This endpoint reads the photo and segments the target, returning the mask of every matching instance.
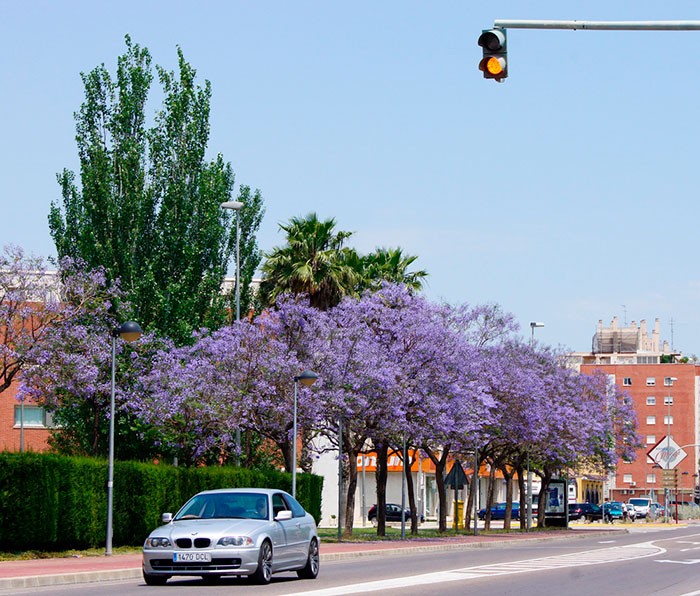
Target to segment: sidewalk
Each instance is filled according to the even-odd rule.
[[[141,577],[141,553],[123,555],[84,557],[74,557],[0,562],[0,591],[56,585],[132,579]],[[613,531],[626,531],[623,527],[591,528],[504,535],[463,535],[421,539],[361,542],[321,543],[321,562],[361,557],[385,555],[409,555],[417,552],[440,551],[480,547],[497,547],[525,541],[538,541],[590,536],[596,533],[609,533]]]

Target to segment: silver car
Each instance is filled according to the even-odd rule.
[[[206,580],[216,580],[222,576],[247,575],[263,585],[269,583],[273,573],[295,570],[301,579],[315,579],[318,575],[320,563],[318,538],[315,521],[292,496],[282,490],[266,489],[221,489],[201,492],[190,499],[175,515],[164,513],[162,517],[164,524],[152,532],[146,540],[143,549],[143,577],[147,585],[163,585],[172,575],[199,576]]]

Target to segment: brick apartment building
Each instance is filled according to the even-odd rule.
[[[628,326],[620,326],[616,317],[608,328],[599,321],[590,353],[576,353],[571,355],[580,371],[589,374],[598,369],[609,375],[611,380],[628,393],[633,402],[638,421],[638,432],[644,444],[636,453],[636,458],[630,462],[619,460],[615,472],[605,479],[604,495],[611,500],[627,501],[631,497],[651,494],[661,501],[664,493],[662,470],[648,454],[656,447],[662,458],[668,444],[671,453],[682,460],[677,464],[679,483],[678,500],[693,500],[693,488],[698,486],[698,471],[700,455],[700,365],[688,361],[670,348],[667,342],[660,343],[658,318],[650,335],[644,320],[638,326],[634,321]],[[675,451],[679,447],[684,447],[682,452]],[[667,443],[670,431],[671,442]]]
[[[0,394],[0,451],[9,451],[18,452],[23,439],[24,451],[43,451],[47,449],[47,442],[49,435],[50,420],[42,407],[27,403],[23,407],[16,398],[18,383],[14,382],[9,389]]]

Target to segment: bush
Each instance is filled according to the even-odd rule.
[[[0,550],[55,550],[97,547],[106,542],[107,490],[108,463],[103,460],[34,453],[0,453]],[[273,470],[265,471],[223,467],[178,468],[168,465],[131,462],[115,462],[114,481],[113,545],[141,545],[150,531],[159,525],[162,512],[175,512],[190,497],[201,490],[235,487],[268,487],[291,491],[291,475]],[[301,473],[297,478],[297,496],[302,505],[319,521],[321,513],[322,477]]]

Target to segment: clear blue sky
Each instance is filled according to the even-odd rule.
[[[0,0],[0,206],[0,246],[11,242],[38,256],[55,254],[47,223],[50,201],[60,199],[55,173],[77,165],[73,115],[84,98],[80,75],[103,63],[114,73],[117,56],[124,52],[124,34],[150,50],[154,63],[175,69],[177,44],[203,80],[213,83],[210,154],[220,152],[232,163],[238,182],[262,189],[267,213],[258,237],[263,250],[283,243],[277,224],[313,211],[337,220],[338,228],[355,232],[350,244],[362,251],[398,246],[419,257],[417,265],[429,272],[428,296],[453,302],[496,302],[515,315],[529,338],[529,321],[544,321],[538,340],[576,350],[589,350],[598,319],[661,320],[662,336],[670,340],[687,354],[700,353],[700,269],[697,263],[698,100],[700,32],[509,31],[509,74],[504,85],[480,77],[478,35],[496,19],[700,20],[700,3],[687,1],[488,2],[442,1],[188,1]]]

